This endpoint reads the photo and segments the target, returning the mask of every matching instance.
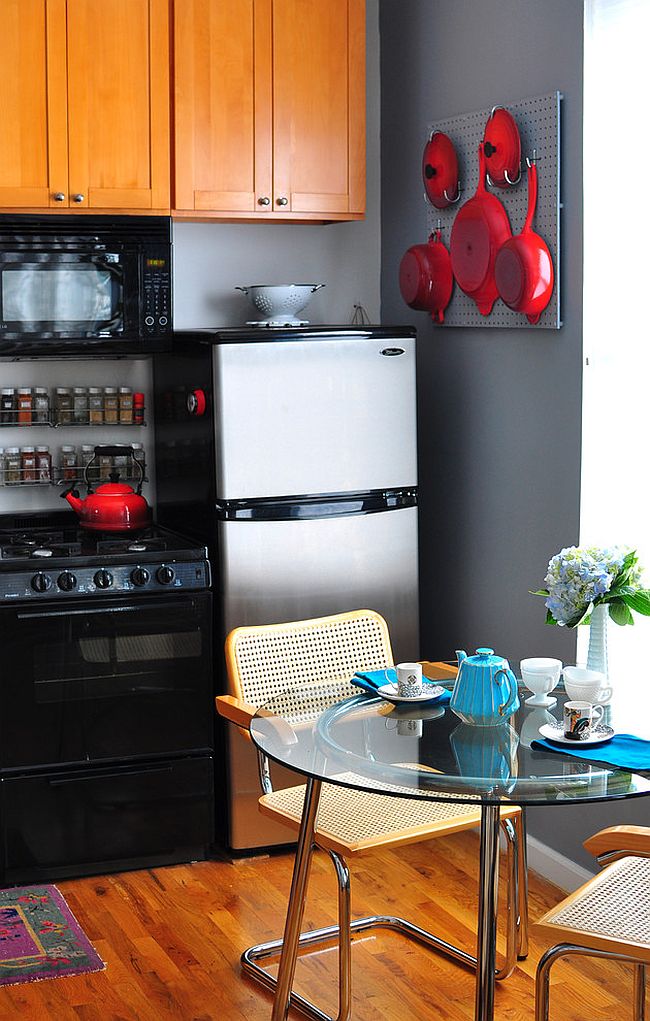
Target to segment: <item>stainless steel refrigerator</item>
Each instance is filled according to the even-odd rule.
[[[185,507],[172,523],[181,528],[196,522],[211,548],[219,611],[214,649],[220,657],[225,635],[235,626],[292,620],[361,608],[376,608],[388,621],[396,660],[418,657],[418,588],[415,334],[408,328],[309,327],[299,329],[235,330],[177,335],[173,356],[165,356],[172,368],[157,399],[164,402],[156,423],[157,438],[167,410],[176,408],[181,419],[184,401],[190,410],[185,422],[176,420],[175,443],[205,464],[204,497],[198,497],[195,486],[174,498],[174,484],[181,489],[189,474],[158,462],[159,515]],[[289,831],[263,818],[256,810],[259,788],[255,754],[249,742],[236,733],[228,740],[228,845],[237,850],[287,842]],[[208,420],[203,455],[197,455],[190,420]],[[289,775],[279,783],[297,782]]]

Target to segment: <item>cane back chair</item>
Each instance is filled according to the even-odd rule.
[[[241,728],[247,728],[256,710],[269,699],[289,689],[314,684],[313,717],[335,700],[359,693],[349,681],[357,670],[385,669],[394,665],[386,621],[375,611],[360,610],[325,617],[273,625],[240,627],[231,632],[226,639],[226,659],[230,695],[216,697],[218,713]],[[329,853],[335,869],[338,886],[338,924],[304,933],[299,938],[300,951],[322,942],[339,941],[339,1011],[336,1021],[347,1021],[351,1016],[351,946],[353,934],[376,927],[391,928],[474,968],[476,958],[404,919],[385,914],[351,920],[349,871],[345,860],[377,847],[395,847],[479,826],[481,815],[480,805],[410,800],[401,797],[363,792],[330,784],[323,784],[315,832],[315,844]],[[502,809],[501,822],[507,849],[508,897],[506,955],[496,977],[501,980],[511,974],[517,959],[527,955],[527,900],[523,815],[516,806]],[[263,795],[258,803],[261,812],[295,831],[299,829],[306,785],[273,791],[267,757],[258,751]],[[269,988],[274,990],[278,980],[256,962],[280,957],[282,938],[249,948],[242,954],[242,971]],[[293,990],[290,1004],[317,1021],[335,1020]],[[455,677],[455,668],[436,663],[437,676]],[[300,906],[289,903],[289,914]]]
[[[614,826],[601,831],[586,840],[584,845],[604,867],[602,871],[548,912],[535,925],[541,934],[554,941],[538,963],[536,982],[536,1021],[549,1021],[550,970],[555,961],[567,955],[582,955],[619,960],[633,965],[633,1021],[645,1021],[645,970],[650,961],[650,828],[633,826]]]

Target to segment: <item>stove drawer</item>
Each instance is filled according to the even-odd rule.
[[[206,858],[213,839],[213,758],[206,756],[143,765],[97,768],[85,771],[80,770],[1,779],[3,883],[46,880],[158,866]]]

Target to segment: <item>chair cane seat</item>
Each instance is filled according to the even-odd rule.
[[[480,805],[447,801],[412,801],[413,789],[374,782],[386,790],[401,790],[410,794],[411,798],[364,792],[332,784],[323,784],[316,825],[316,839],[319,846],[346,855],[358,853],[370,847],[385,846],[396,846],[479,826],[481,818]],[[299,829],[306,787],[301,785],[266,794],[260,800],[260,811],[286,824],[295,830]],[[340,783],[353,783],[355,778],[353,773],[341,773]],[[514,808],[502,811],[502,817],[515,816],[518,810]]]
[[[535,926],[557,941],[564,941],[590,948],[626,954],[650,964],[650,859],[630,856],[613,863],[542,917]]]

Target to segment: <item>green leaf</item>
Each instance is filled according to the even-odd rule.
[[[634,619],[630,610],[624,601],[614,601],[609,604],[609,615],[614,622],[619,626],[634,624]]]
[[[646,590],[637,590],[628,594],[626,593],[623,597],[625,604],[631,609],[643,615],[650,616],[650,591]]]
[[[543,596],[547,597],[549,594],[548,590],[544,589],[540,589],[535,591],[529,590],[529,594]]]
[[[545,623],[548,625],[552,625],[557,626],[557,622],[553,616],[550,610],[547,609],[546,619]]]

